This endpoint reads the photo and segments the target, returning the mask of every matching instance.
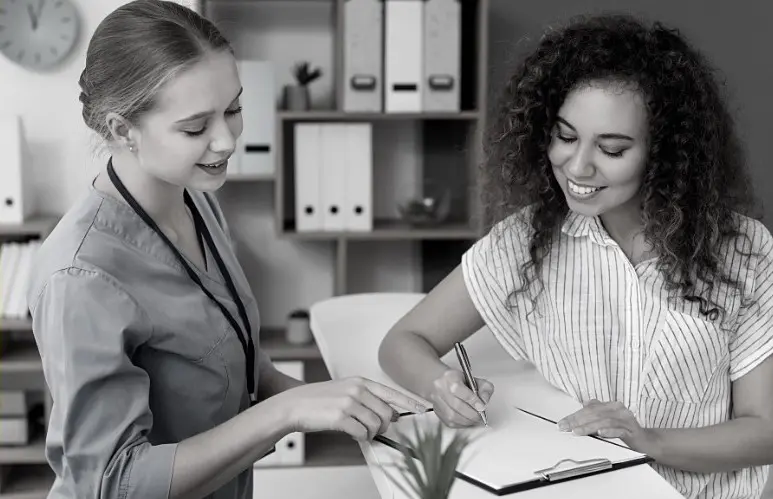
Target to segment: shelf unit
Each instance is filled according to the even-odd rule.
[[[0,316],[0,389],[39,392],[44,395],[44,421],[48,420],[51,402],[47,392],[40,358],[32,334],[32,324],[29,317],[21,318]],[[46,461],[44,451],[44,430],[32,433],[29,445],[19,446],[0,446],[0,499],[45,499],[54,477]],[[59,217],[44,215],[32,217],[23,224],[0,224],[0,243],[12,241],[26,241],[46,238],[55,225]]]
[[[348,112],[343,110],[344,80],[344,5],[347,0],[282,1],[258,0],[202,0],[196,3],[199,11],[219,25],[233,24],[231,19],[218,19],[218,5],[238,5],[261,4],[279,9],[292,5],[318,6],[324,2],[332,6],[332,68],[327,69],[333,80],[332,108],[303,111],[277,110],[275,175],[260,180],[273,182],[275,231],[281,239],[332,243],[335,251],[334,294],[339,295],[348,293],[349,246],[358,242],[379,241],[412,241],[420,246],[422,271],[422,291],[428,291],[458,263],[461,255],[484,231],[476,171],[482,160],[481,146],[486,120],[487,96],[489,0],[459,0],[462,9],[461,54],[461,106],[459,112]],[[368,122],[374,124],[374,135],[380,123],[402,121],[417,127],[422,137],[423,182],[448,181],[452,194],[452,209],[448,221],[431,227],[412,226],[399,220],[396,211],[394,218],[375,221],[371,232],[299,232],[295,230],[294,181],[294,124],[304,122]]]

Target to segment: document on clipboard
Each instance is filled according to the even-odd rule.
[[[558,430],[556,423],[539,415],[514,407],[495,397],[487,408],[489,427],[477,427],[462,429],[447,428],[445,433],[449,441],[458,430],[474,437],[462,455],[456,473],[457,478],[468,482],[498,496],[511,494],[561,482],[647,463],[652,460],[649,456],[610,441],[590,436],[579,436]],[[398,431],[412,436],[415,422],[419,427],[441,423],[433,411],[422,414],[404,416],[390,426],[385,433],[376,437],[377,441],[396,449],[411,452],[401,442]]]

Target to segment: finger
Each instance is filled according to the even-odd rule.
[[[599,437],[608,438],[624,438],[629,435],[628,431],[621,429],[600,429],[597,433]]]
[[[439,399],[434,403],[433,409],[435,413],[442,422],[447,426],[451,428],[460,428],[472,426],[474,422],[468,420],[451,408],[443,400]]]
[[[606,418],[572,429],[574,434],[584,436],[597,434],[599,431],[606,430],[611,430],[627,432],[627,428],[617,420]]]
[[[346,404],[345,413],[349,416],[355,419],[367,429],[367,439],[371,440],[379,433],[382,423],[381,418],[374,412],[357,401],[354,401]]]
[[[607,411],[605,411],[602,405],[593,405],[591,406],[587,406],[566,417],[558,422],[558,427],[563,431],[570,431],[577,427],[585,425],[604,417],[607,417]]]
[[[466,404],[472,411],[479,412],[485,410],[485,403],[468,387],[462,382],[458,380],[450,381],[447,391],[456,398],[466,403]],[[451,399],[445,399],[455,409],[459,410]]]
[[[477,379],[479,390],[479,398],[487,405],[490,399],[494,392],[494,385],[490,381],[483,379]]]
[[[351,417],[343,416],[340,421],[337,429],[346,433],[356,440],[361,441],[368,441],[368,430],[361,422]]]
[[[389,404],[395,405],[407,411],[421,413],[426,412],[426,407],[420,402],[399,391],[374,381],[365,379],[364,382],[369,391],[377,397]]]
[[[443,408],[448,415],[450,420],[460,426],[467,427],[477,424],[481,421],[479,413],[474,410],[470,405],[447,392],[440,392],[433,401],[437,412],[439,404]]]
[[[381,399],[377,397],[366,388],[360,395],[360,402],[379,417],[381,422],[377,433],[383,433],[388,427],[391,422],[396,419],[397,413],[391,406]]]

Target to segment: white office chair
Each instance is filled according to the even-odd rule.
[[[425,295],[418,293],[365,293],[339,296],[318,302],[310,307],[310,323],[312,332],[324,358],[332,379],[358,375],[365,376],[380,382],[393,383],[380,369],[374,369],[378,364],[378,351],[381,341],[396,322],[422,300]],[[513,360],[504,350],[485,326],[464,342],[471,358],[487,358],[485,365],[475,365],[476,374],[484,375],[502,370],[502,365],[512,365]],[[457,365],[453,350],[442,359],[451,365]]]

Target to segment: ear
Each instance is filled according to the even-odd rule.
[[[122,116],[114,112],[111,112],[106,115],[106,124],[110,132],[112,138],[114,142],[124,147],[132,149],[136,142],[137,136],[136,138],[137,131],[134,126],[130,123]]]

